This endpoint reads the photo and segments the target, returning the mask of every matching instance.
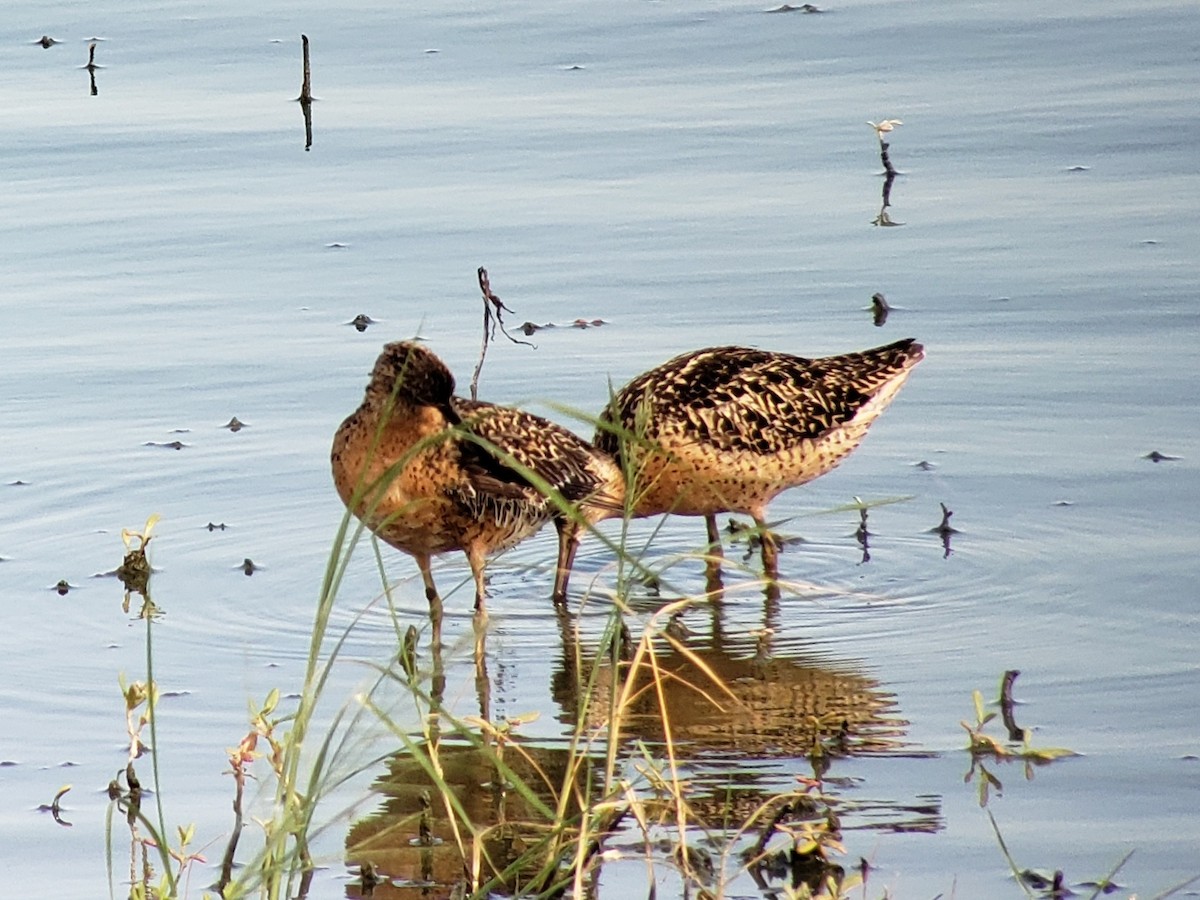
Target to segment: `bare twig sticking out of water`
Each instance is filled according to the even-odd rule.
[[[896,171],[891,164],[888,152],[890,144],[884,140],[884,134],[889,133],[894,130],[895,126],[902,125],[903,121],[896,119],[885,119],[878,123],[868,121],[868,125],[875,130],[880,146],[881,159],[887,174],[894,177]]]
[[[96,72],[101,66],[95,63],[95,58],[96,42],[89,43],[89,58],[88,62],[83,68],[89,73],[90,79],[90,92],[92,96],[98,96],[98,89],[96,81]]]
[[[867,526],[868,516],[868,509],[864,506],[860,508],[860,523],[855,533],[855,538],[861,546],[863,553],[861,562],[866,563],[870,561],[869,546],[869,541],[870,533]]]
[[[884,167],[885,174],[881,209],[873,224],[890,226],[903,224],[891,220],[887,212],[890,202],[890,193],[892,185],[897,173],[890,160],[889,151],[890,144],[884,139],[884,135],[893,131],[896,126],[904,124],[900,119],[885,119],[877,123],[868,121],[867,124],[875,130],[879,142],[881,161]]]
[[[305,150],[310,151],[313,141],[312,116],[311,108],[313,99],[311,91],[311,77],[309,43],[307,35],[302,34],[303,79],[300,94],[296,99],[301,106],[305,124]]]
[[[473,373],[470,387],[471,399],[477,400],[478,382],[490,340],[494,338],[496,326],[513,343],[534,347],[531,343],[514,338],[507,330],[503,322],[502,315],[504,311],[512,312],[491,289],[487,269],[480,266],[477,271],[479,285],[483,295],[484,305],[483,334],[480,357]]]
[[[1002,680],[999,701],[1003,722],[1008,732],[1010,741],[1023,742],[1026,737],[1026,731],[1016,724],[1013,712],[1014,702],[1012,698],[1012,690],[1013,684],[1021,671],[1013,669],[1005,672]]]
[[[296,100],[303,104],[308,104],[312,103],[310,62],[309,41],[307,35],[302,34],[303,81],[300,93]]]
[[[945,536],[958,532],[948,523],[954,512],[943,503],[939,503],[942,513],[942,522],[932,530],[940,535]]]
[[[59,789],[48,808],[55,822],[60,825],[66,827],[73,827],[74,824],[62,818],[62,811],[61,801],[64,795],[72,789],[72,786],[68,784]]]
[[[944,558],[948,558],[951,553],[951,548],[950,544],[952,535],[956,534],[959,532],[949,524],[953,511],[949,509],[944,503],[939,503],[942,511],[942,520],[939,525],[930,530],[931,532],[939,535],[942,539],[944,550]]]
[[[880,150],[881,160],[888,178],[894,178],[896,171],[892,165],[889,154],[890,143],[880,140]]]

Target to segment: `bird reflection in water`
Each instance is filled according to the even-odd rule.
[[[533,894],[579,869],[594,890],[601,866],[638,880],[631,859],[644,866],[647,852],[670,871],[684,871],[687,878],[752,879],[763,892],[820,880],[837,868],[822,853],[799,853],[800,835],[818,831],[833,843],[843,827],[932,832],[941,829],[940,798],[870,800],[856,796],[863,788],[827,773],[846,756],[911,756],[896,698],[854,662],[833,659],[788,636],[781,624],[781,587],[773,581],[763,587],[761,606],[743,596],[728,599],[716,584],[707,596],[662,603],[654,613],[572,617],[560,609],[556,615],[560,645],[549,685],[565,737],[526,737],[530,717],[505,719],[493,713],[493,691],[503,699],[512,686],[489,674],[489,623],[475,619],[470,641],[479,717],[440,716],[446,690],[440,607],[431,608],[428,650],[400,653],[409,677],[430,684],[425,732],[387,760],[374,789],[383,799],[378,809],[355,823],[347,837],[347,861],[387,876],[375,897],[409,896],[400,889],[444,896],[475,865],[472,887]],[[728,836],[726,851],[679,838],[697,828]],[[658,779],[686,781],[683,797],[657,792]],[[605,779],[609,741],[615,751],[615,780]],[[579,841],[578,822],[587,821],[588,839]]]

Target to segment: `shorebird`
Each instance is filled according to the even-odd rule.
[[[716,347],[685,353],[635,378],[617,393],[601,415],[593,444],[624,466],[634,516],[664,514],[704,516],[712,554],[719,555],[721,543],[716,521],[717,513],[734,512],[752,515],[761,536],[764,571],[771,579],[777,576],[777,546],[766,526],[766,506],[778,493],[826,474],[859,445],[873,421],[887,407],[923,355],[923,347],[911,338],[865,351],[814,359],[741,347]]]
[[[330,452],[334,481],[341,500],[380,538],[416,559],[430,603],[440,601],[430,568],[431,556],[459,549],[466,554],[475,583],[475,609],[482,609],[485,595],[484,570],[488,556],[526,539],[552,519],[558,530],[559,548],[553,595],[556,604],[565,602],[568,579],[583,526],[623,513],[623,475],[612,459],[563,427],[522,410],[454,397],[455,377],[435,354],[413,341],[387,343],[376,362],[361,405],[339,426]],[[547,497],[546,488],[555,490],[570,509]]]

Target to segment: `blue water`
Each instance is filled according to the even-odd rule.
[[[356,404],[381,343],[420,333],[467,384],[481,341],[476,267],[486,266],[514,324],[604,319],[603,327],[543,329],[528,347],[494,343],[483,371],[480,395],[573,422],[557,405],[594,413],[615,385],[685,349],[727,342],[822,356],[915,335],[928,356],[859,451],[836,472],[772,504],[782,531],[807,539],[784,553],[776,654],[819,654],[873,679],[894,697],[910,746],[934,757],[842,760],[831,774],[862,779],[856,794],[874,801],[937,797],[941,827],[934,833],[847,832],[848,861],[868,855],[894,897],[1019,895],[966,774],[963,730],[976,687],[991,697],[1004,669],[1020,668],[1018,715],[1038,743],[1084,754],[1035,773],[1003,768],[1004,795],[989,803],[1019,864],[1094,879],[1135,849],[1117,881],[1146,896],[1196,874],[1200,824],[1195,498],[1200,497],[1200,429],[1191,383],[1200,366],[1200,174],[1200,20],[1191,4],[845,3],[819,15],[645,1],[485,7],[362,3],[334,13],[314,3],[244,8],[48,4],[9,15],[0,53],[0,559],[0,762],[0,854],[13,895],[32,895],[52,870],[58,896],[93,897],[105,891],[104,788],[126,759],[118,674],[145,677],[145,627],[121,611],[118,582],[122,530],[162,514],[154,543],[155,675],[165,692],[158,738],[168,821],[195,824],[212,863],[230,826],[224,752],[244,734],[246,699],[298,688],[320,576],[341,513],[326,463],[332,430]],[[547,604],[554,536],[545,533],[498,560],[490,571],[495,712],[543,711],[531,732],[550,741],[561,729],[545,646],[559,641]],[[338,603],[342,628],[380,591],[370,552],[359,552]],[[349,644],[356,659],[386,659],[395,649],[391,624],[374,611]],[[402,611],[420,625],[424,602],[411,560],[385,550]],[[903,119],[890,138],[892,227],[876,227],[883,178],[872,120]],[[343,852],[337,827],[327,836],[314,896],[344,896]],[[301,31],[313,40],[313,144],[308,151],[298,103]],[[698,520],[673,520],[652,541],[659,558],[697,548],[704,535]],[[830,512],[853,499],[913,498],[871,510],[871,560],[863,564],[854,511]],[[451,656],[448,690],[463,713],[476,702],[468,647]],[[758,628],[762,596],[730,591],[726,630]],[[589,540],[575,585],[612,583],[612,555]],[[449,637],[470,635],[468,589],[449,596]],[[67,782],[68,830],[35,810]],[[951,555],[931,533],[942,501],[955,512]],[[330,697],[348,697],[366,674],[353,665],[337,673]],[[876,329],[866,308],[880,290],[896,310]],[[699,569],[672,569],[679,590],[700,589]],[[459,557],[438,568],[443,587],[466,577]],[[94,97],[85,64],[89,37],[98,36]],[[380,321],[362,334],[345,324],[360,312]],[[250,426],[235,434],[219,427],[235,415]],[[31,43],[46,32],[63,42],[46,50]]]

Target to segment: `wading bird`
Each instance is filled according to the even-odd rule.
[[[376,362],[361,405],[340,425],[333,442],[331,459],[334,481],[341,500],[380,538],[416,559],[430,603],[440,600],[430,570],[431,556],[456,550],[465,552],[474,578],[476,610],[484,606],[484,569],[487,557],[536,533],[547,521],[554,520],[560,538],[553,596],[556,603],[565,603],[568,578],[582,527],[623,512],[623,475],[612,459],[566,429],[540,417],[516,409],[454,397],[454,376],[435,354],[413,341],[387,343]],[[570,506],[566,509],[546,495],[551,488]]]
[[[778,493],[826,474],[859,445],[873,421],[887,407],[923,355],[922,345],[908,339],[860,352],[814,359],[741,347],[715,347],[682,354],[634,379],[617,393],[601,415],[594,446],[616,458],[627,474],[627,490],[635,517],[670,514],[705,517],[711,553],[721,553],[716,515],[725,511],[752,515],[760,533],[765,574],[777,577],[777,546],[766,526],[766,506]]]

